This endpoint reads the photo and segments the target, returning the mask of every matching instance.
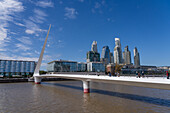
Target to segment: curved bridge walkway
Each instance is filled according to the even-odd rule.
[[[91,81],[96,82],[100,82],[109,83],[118,84],[134,86],[142,87],[155,88],[162,89],[166,89],[170,90],[170,79],[168,79],[161,77],[146,77],[142,78],[130,77],[126,77],[122,76],[118,77],[112,77],[114,76],[110,77],[105,75],[96,76],[98,75],[81,75],[65,74],[45,74],[47,75],[42,75],[34,76],[40,81],[38,81],[34,83],[40,84],[41,82],[41,78],[50,78],[48,77],[57,78],[64,78],[71,79],[80,80],[84,83],[83,84],[84,93],[89,93],[90,86],[89,82]]]

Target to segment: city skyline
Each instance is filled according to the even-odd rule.
[[[34,60],[37,61],[46,35],[49,24],[53,24],[49,35],[49,39],[43,60],[42,66],[43,66],[44,70],[47,62],[58,59],[63,59],[84,62],[86,61],[86,52],[91,49],[90,47],[93,40],[98,41],[98,52],[102,54],[102,46],[109,46],[111,52],[113,52],[114,46],[114,38],[117,37],[121,39],[122,49],[127,45],[129,46],[129,51],[132,52],[136,45],[140,53],[141,65],[157,65],[155,66],[169,65],[170,55],[168,51],[170,47],[168,46],[170,41],[169,37],[170,35],[168,31],[170,25],[169,20],[170,16],[168,15],[169,9],[168,7],[170,3],[169,1],[144,1],[142,2],[133,0],[129,1],[122,0],[110,1],[100,0],[102,1],[76,0],[68,2],[61,0],[48,0],[36,1],[28,0],[30,1],[14,0],[9,1],[3,0],[0,3],[1,6],[0,11],[4,13],[0,13],[0,59]],[[131,52],[132,59],[134,56]],[[134,63],[133,59],[131,63]]]

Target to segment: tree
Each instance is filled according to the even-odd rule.
[[[116,63],[115,66],[115,73],[119,73],[120,75],[121,70],[124,65],[120,65]]]
[[[39,71],[40,75],[42,74],[46,74],[47,72],[43,70],[41,70]]]

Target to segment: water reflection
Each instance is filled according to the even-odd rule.
[[[87,113],[89,109],[88,108],[88,107],[90,103],[90,94],[87,93],[83,95],[83,107],[82,105],[83,112]]]

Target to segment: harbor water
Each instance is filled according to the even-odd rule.
[[[170,90],[155,89],[149,88],[138,87],[121,85],[110,84],[106,83],[92,82],[90,84],[91,89],[89,94],[83,94],[82,81],[56,81],[52,82],[43,82],[40,85],[28,82],[18,83],[0,83],[0,113],[170,113]]]

